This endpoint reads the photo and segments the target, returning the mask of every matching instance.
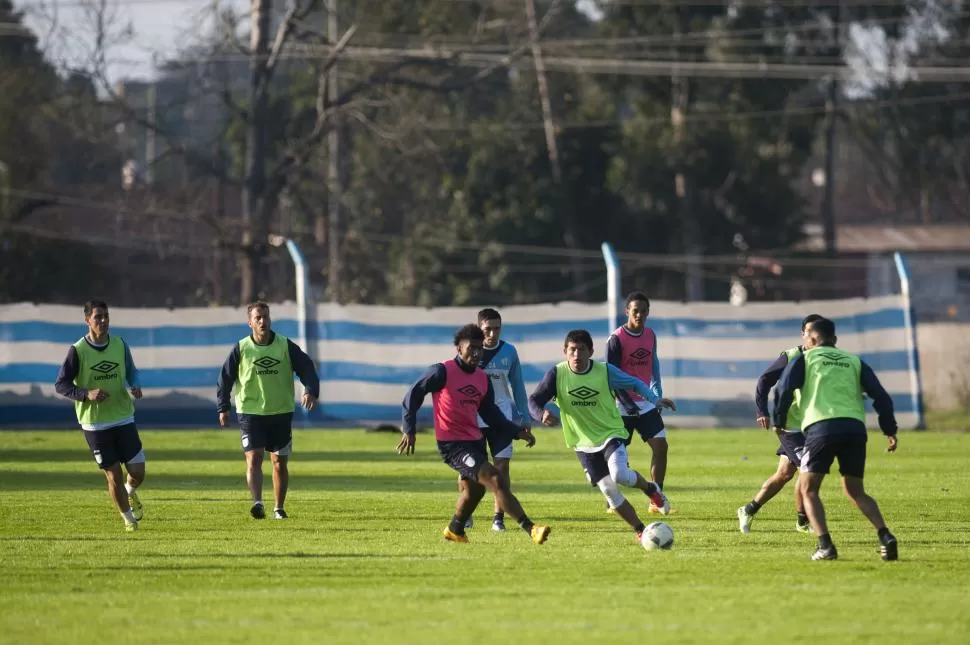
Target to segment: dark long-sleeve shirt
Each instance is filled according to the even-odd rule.
[[[787,353],[781,353],[759,378],[757,382],[755,393],[755,403],[758,417],[769,417],[768,404],[768,395],[772,387],[774,387],[781,377],[788,364]]]
[[[315,398],[319,398],[320,383],[318,375],[312,359],[297,345],[287,338],[287,348],[292,369],[297,375],[304,387],[306,392]],[[225,412],[230,409],[231,391],[238,378],[238,370],[240,362],[240,350],[238,342],[230,352],[219,374],[217,385],[217,403],[219,412]],[[271,332],[270,340],[262,346],[270,344],[275,341],[275,332]]]
[[[615,334],[611,334],[607,342],[606,350],[607,356],[607,363],[616,367],[622,369],[622,349],[621,342]],[[660,399],[663,395],[659,357],[657,350],[657,342],[655,337],[654,342],[654,350],[652,354],[652,379],[649,384],[654,394]],[[639,416],[640,410],[637,404],[625,389],[616,389],[615,394],[625,416]]]
[[[447,374],[444,364],[438,363],[431,366],[409,389],[403,400],[402,429],[406,434],[416,434],[416,426],[417,414],[427,395],[444,389],[447,381]],[[519,426],[509,421],[495,403],[494,390],[490,379],[486,379],[487,383],[486,391],[479,404],[478,414],[491,430],[498,430],[515,436],[522,430]],[[470,373],[479,368],[466,366],[457,356],[454,360],[463,371]]]
[[[657,403],[661,398],[652,387],[641,380],[624,372],[614,365],[607,363],[607,379],[609,389],[614,392],[621,388],[634,391],[652,403]],[[541,421],[545,405],[556,397],[557,389],[557,367],[549,369],[532,394],[529,398],[530,414],[537,420]],[[589,366],[586,373],[592,368],[592,360]]]
[[[892,436],[896,434],[897,428],[892,399],[888,393],[881,384],[873,371],[864,361],[861,361],[860,380],[861,391],[872,399],[873,407],[877,413],[880,428],[885,435]],[[805,374],[805,363],[803,355],[799,355],[789,363],[782,375],[777,386],[778,402],[773,415],[773,426],[782,428],[786,427],[787,415],[793,401],[794,391],[804,386]]]
[[[88,390],[76,386],[74,382],[78,374],[80,361],[76,348],[72,345],[68,349],[67,355],[59,371],[55,384],[55,391],[62,396],[77,401],[84,401],[88,394]],[[122,338],[115,338],[124,344],[126,382],[130,388],[141,387],[139,373],[135,365],[129,348]],[[108,345],[95,345],[85,338],[85,342],[93,349],[97,351],[104,351]]]

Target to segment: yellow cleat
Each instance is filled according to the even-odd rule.
[[[125,531],[128,532],[134,532],[138,530],[138,523],[136,522],[127,522],[126,520],[125,525]]]
[[[551,527],[538,525],[533,525],[530,535],[535,544],[543,544],[548,537],[551,531]]]
[[[136,521],[140,521],[143,517],[143,506],[138,497],[136,492],[133,492],[128,495],[129,506]]]
[[[466,535],[459,535],[453,532],[448,528],[446,527],[443,532],[443,535],[446,540],[459,543],[468,543],[469,541]]]

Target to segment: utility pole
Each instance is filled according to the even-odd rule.
[[[154,182],[154,161],[156,157],[156,134],[155,130],[157,117],[157,84],[153,80],[147,88],[147,100],[148,120],[149,126],[146,131],[145,166],[145,180],[147,185],[151,186]]]
[[[341,248],[342,204],[343,196],[341,170],[341,124],[334,113],[327,118],[332,119],[328,136],[327,152],[328,156],[328,171],[327,175],[329,216],[328,247],[329,263],[328,272],[330,301],[340,302],[342,293],[342,265]],[[337,0],[327,0],[327,32],[328,44],[332,47],[340,40],[338,6]],[[340,91],[338,69],[336,63],[329,72],[328,81],[328,107],[335,101]]]
[[[671,124],[674,130],[675,156],[677,165],[674,184],[679,217],[681,222],[682,244],[685,254],[685,299],[689,302],[704,301],[704,285],[701,270],[701,258],[703,246],[700,239],[701,231],[698,225],[691,198],[691,185],[684,167],[686,159],[685,139],[686,117],[689,104],[690,77],[680,73],[677,63],[681,54],[679,46],[682,32],[681,21],[681,8],[673,7],[676,13],[673,55],[674,64],[671,79]]]
[[[833,74],[829,84],[828,95],[825,105],[826,117],[825,152],[825,177],[823,201],[821,214],[825,251],[827,257],[834,257],[837,251],[835,211],[835,193],[836,189],[835,168],[835,159],[837,148],[837,128],[838,122],[841,91],[838,74]],[[845,40],[845,31],[844,22],[846,17],[844,7],[844,3],[840,0],[837,12],[837,38],[836,49],[842,56]]]
[[[554,183],[557,193],[556,203],[563,212],[565,224],[563,235],[564,242],[569,249],[573,250],[577,249],[577,239],[572,201],[565,197],[560,157],[544,59],[539,41],[539,31],[534,0],[524,0],[532,55],[536,74],[548,156]],[[573,279],[576,284],[585,284],[584,274],[579,257],[570,254],[570,261]],[[555,11],[555,4],[550,10]]]
[[[246,147],[245,184],[242,197],[243,249],[240,265],[241,273],[240,295],[241,305],[252,301],[258,296],[258,277],[261,254],[260,250],[267,242],[267,222],[263,221],[263,203],[266,184],[266,126],[268,106],[268,92],[266,86],[266,68],[269,51],[269,31],[273,0],[251,0],[250,69],[250,85],[249,90],[250,110],[247,128]]]

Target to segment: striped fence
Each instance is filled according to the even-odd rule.
[[[749,304],[741,308],[719,303],[689,304],[655,301],[649,323],[657,332],[665,394],[677,400],[679,411],[666,416],[669,426],[751,426],[754,422],[753,392],[757,376],[784,349],[798,343],[801,317],[813,312],[835,319],[841,347],[860,354],[872,367],[892,395],[901,427],[915,428],[921,421],[918,369],[902,296],[885,296],[879,298],[797,303]],[[299,423],[318,426],[400,421],[400,403],[410,383],[431,364],[453,356],[452,335],[458,326],[474,320],[478,308],[422,308],[321,305],[311,308],[308,328],[311,356],[316,360],[322,381],[321,408],[309,415],[298,412]],[[137,403],[137,418],[142,427],[215,426],[215,385],[219,369],[235,342],[248,333],[245,310],[230,308],[190,309],[118,309],[112,309],[112,333],[126,338],[140,371],[145,398]],[[53,384],[68,347],[86,332],[80,307],[20,304],[0,306],[0,426],[74,427],[73,406],[53,392]],[[503,308],[504,338],[517,346],[530,392],[550,366],[561,360],[563,339],[569,329],[584,328],[593,333],[597,357],[602,357],[608,330],[606,305],[566,303]],[[298,342],[297,307],[290,303],[272,307],[274,329]]]

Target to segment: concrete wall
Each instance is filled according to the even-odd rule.
[[[927,406],[933,409],[970,409],[970,323],[924,323],[917,326],[917,334],[924,399]]]

